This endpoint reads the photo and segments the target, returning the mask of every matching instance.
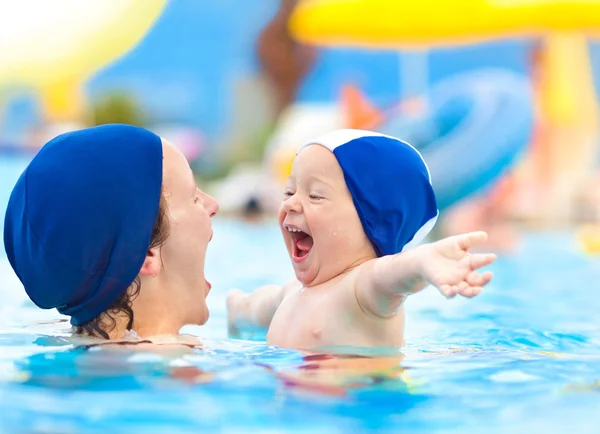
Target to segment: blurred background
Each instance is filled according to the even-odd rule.
[[[600,2],[500,1],[463,0],[454,2],[365,0],[352,2],[328,1],[264,0],[243,6],[236,0],[101,0],[81,2],[72,0],[0,2],[0,204],[3,209],[16,179],[40,146],[64,130],[120,121],[149,128],[178,146],[190,161],[200,184],[221,202],[223,213],[251,220],[274,216],[295,150],[303,141],[336,128],[363,128],[394,135],[415,144],[429,163],[442,214],[437,236],[475,229],[488,229],[492,246],[509,252],[518,246],[518,230],[572,229],[582,248],[592,252],[600,248],[600,234],[595,225],[600,217],[600,178],[598,172],[598,92],[600,48],[595,38],[600,19]]]
[[[205,269],[214,289],[208,299],[212,319],[204,326],[186,326],[181,332],[201,336],[204,349],[180,355],[102,351],[72,342],[70,325],[53,310],[40,310],[30,301],[0,247],[0,432],[157,432],[248,432],[248,426],[259,432],[492,432],[597,433],[600,383],[600,301],[594,290],[600,271],[600,215],[599,129],[598,92],[600,84],[600,0],[0,0],[0,228],[11,189],[42,144],[64,131],[115,121],[148,127],[180,148],[191,164],[199,185],[222,204]],[[232,287],[248,292],[263,284],[287,282],[294,274],[274,218],[296,150],[305,141],[336,128],[368,129],[402,138],[418,148],[428,163],[441,214],[433,238],[476,229],[488,230],[488,249],[499,254],[493,281],[477,300],[446,300],[433,290],[408,300],[405,359],[368,366],[362,359],[305,358],[303,353],[268,346],[261,335],[234,340],[228,334],[225,296]]]

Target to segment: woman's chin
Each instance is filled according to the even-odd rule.
[[[196,305],[194,311],[188,311],[186,316],[187,320],[185,324],[202,326],[208,321],[210,314],[208,307],[206,305],[205,300],[197,300],[194,302]]]
[[[204,311],[200,317],[199,316],[199,320],[198,325],[205,325],[207,322],[210,316],[209,308],[205,307]]]

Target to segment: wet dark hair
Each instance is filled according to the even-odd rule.
[[[141,289],[141,283],[138,275],[132,284],[123,294],[118,297],[108,309],[93,319],[83,324],[76,327],[76,333],[79,334],[110,339],[109,333],[116,327],[116,316],[124,314],[128,320],[126,330],[131,330],[134,322],[134,313],[132,307],[133,300],[138,296]],[[149,249],[163,245],[168,237],[169,231],[167,208],[164,196],[161,194],[158,213],[151,235]]]

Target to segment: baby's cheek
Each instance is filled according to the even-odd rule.
[[[281,226],[285,218],[286,214],[281,205],[278,211],[278,221],[280,226]]]
[[[338,256],[341,254],[345,253],[351,244],[349,241],[349,234],[345,231],[338,229],[333,229],[327,233],[326,242],[327,244],[326,249],[333,255]]]
[[[369,242],[368,241],[362,229],[356,230],[347,231],[344,237],[344,241],[345,243],[344,248],[348,254],[355,254],[359,251],[364,247],[365,241]]]
[[[278,224],[281,229],[283,229],[283,222],[285,218],[285,216],[284,215],[280,215],[278,219]]]

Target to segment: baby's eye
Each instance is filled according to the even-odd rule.
[[[294,193],[290,190],[286,190],[284,193],[284,197],[287,198],[288,198],[294,195]]]
[[[196,196],[194,199],[194,204],[195,204],[199,203],[200,199],[200,198]]]
[[[314,194],[310,194],[312,195],[309,195],[309,198],[314,200],[318,200],[322,199],[322,197]]]

